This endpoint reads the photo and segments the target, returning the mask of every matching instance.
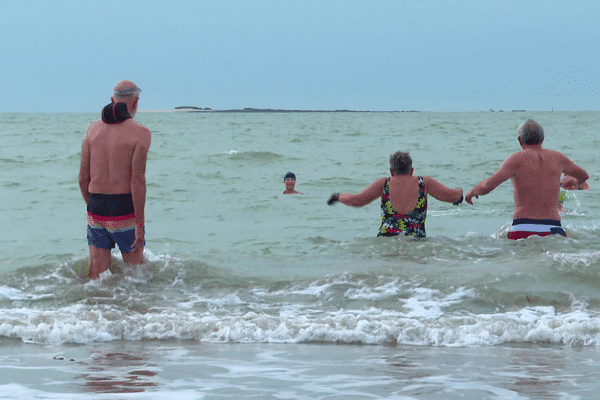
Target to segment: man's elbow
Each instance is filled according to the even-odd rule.
[[[90,179],[89,176],[82,174],[80,174],[78,178],[80,188],[83,190],[83,189],[87,189],[89,186]]]
[[[489,193],[494,190],[496,186],[491,185],[484,181],[478,185],[477,184],[479,194],[481,195],[485,195]]]
[[[569,174],[565,173],[565,176],[570,176],[574,178],[578,181],[576,182],[579,184],[583,183],[589,179],[589,175],[586,171],[582,169],[582,170],[574,172]]]
[[[146,187],[146,183],[145,176],[143,175],[133,175],[131,181],[131,185],[132,189],[137,189],[144,188]]]

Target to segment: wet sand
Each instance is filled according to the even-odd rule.
[[[167,341],[117,342],[80,345],[36,345],[3,338],[0,342],[0,393],[8,398],[80,398],[81,393],[94,394],[94,398],[112,398],[118,393],[123,398],[217,399],[222,398],[300,399],[405,398],[432,399],[441,397],[470,399],[493,398],[562,398],[566,395],[583,398],[594,398],[600,388],[600,372],[596,367],[600,361],[600,352],[597,348],[584,347],[526,345],[479,348],[354,346],[350,345],[288,344],[210,344],[187,341]]]

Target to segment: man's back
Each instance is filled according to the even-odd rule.
[[[490,192],[503,182],[510,178],[513,184],[514,192],[515,208],[513,219],[532,219],[561,221],[558,209],[558,197],[560,189],[560,179],[562,173],[576,177],[581,181],[588,180],[587,172],[575,164],[566,156],[559,152],[542,148],[540,143],[535,145],[523,145],[523,150],[517,152],[508,157],[501,166],[493,175],[479,183],[476,187],[467,193],[466,201],[472,205],[472,198]]]
[[[108,124],[98,120],[91,123],[88,129],[85,140],[89,151],[90,175],[89,192],[95,193],[114,194],[131,193],[131,181],[136,173],[144,173],[146,157],[150,142],[150,130],[139,124],[131,118],[119,124]]]
[[[515,153],[506,161],[515,169],[512,178],[515,204],[514,219],[521,218],[561,220],[558,213],[558,200],[560,179],[563,170],[569,160],[562,154],[556,151],[539,148],[530,147]]]

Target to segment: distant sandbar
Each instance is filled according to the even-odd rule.
[[[336,112],[334,113],[345,112],[420,112],[416,110],[398,111],[366,111],[342,109],[336,110],[306,110],[284,109],[271,109],[253,108],[249,107],[242,109],[230,109],[214,110],[210,108],[204,108],[193,106],[179,106],[175,107],[175,111],[194,112],[207,112],[230,113],[329,113]]]

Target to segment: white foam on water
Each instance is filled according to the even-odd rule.
[[[52,294],[47,294],[37,295],[25,292],[21,290],[15,288],[4,286],[0,286],[0,298],[11,301],[33,301],[51,299],[56,297]]]
[[[534,306],[477,314],[461,309],[461,304],[477,298],[479,293],[474,288],[458,287],[445,292],[423,286],[419,281],[400,281],[395,277],[368,279],[359,275],[346,274],[334,275],[273,291],[261,285],[248,287],[227,293],[207,292],[187,281],[179,259],[168,255],[156,255],[146,252],[149,262],[156,263],[152,269],[130,268],[120,276],[105,272],[99,280],[78,283],[85,294],[75,296],[75,303],[36,308],[37,299],[60,301],[50,294],[56,286],[47,284],[34,294],[7,286],[0,286],[0,295],[13,306],[0,309],[0,336],[19,339],[28,343],[88,343],[124,340],[148,340],[189,339],[201,342],[280,343],[326,343],[399,344],[429,346],[490,346],[505,343],[557,343],[573,345],[600,345],[600,314],[590,310],[587,299],[569,295],[571,305],[559,312],[552,306]],[[157,292],[149,287],[157,278],[164,281]]]

